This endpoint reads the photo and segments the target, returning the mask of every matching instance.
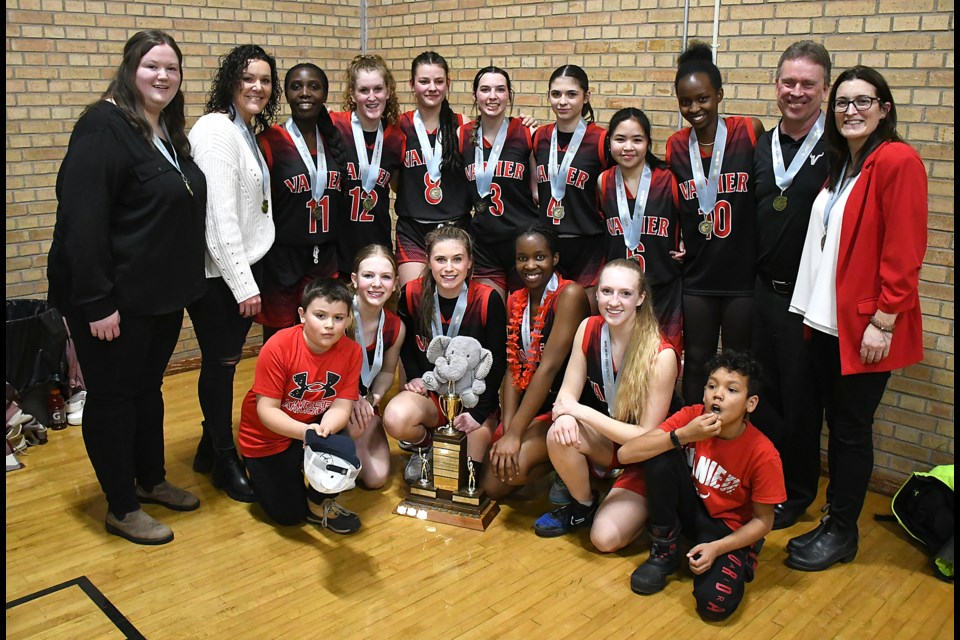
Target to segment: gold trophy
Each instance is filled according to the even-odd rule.
[[[478,489],[474,464],[467,456],[467,435],[453,426],[454,420],[463,410],[463,399],[455,392],[454,381],[448,381],[445,393],[439,395],[439,404],[447,423],[434,431],[432,476],[429,480],[425,462],[422,468],[420,479],[411,486],[409,495],[397,507],[397,513],[421,519],[484,531],[499,511],[499,506]]]

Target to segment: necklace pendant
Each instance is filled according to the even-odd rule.
[[[182,176],[185,187],[189,195],[192,197],[194,196],[194,193],[188,180],[186,176]]]

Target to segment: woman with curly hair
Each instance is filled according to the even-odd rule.
[[[347,70],[343,104],[344,111],[332,114],[333,121],[343,138],[348,154],[343,192],[346,201],[340,214],[334,220],[340,274],[350,274],[355,257],[360,249],[372,243],[393,247],[390,211],[390,184],[401,167],[403,138],[398,126],[399,108],[395,80],[381,55],[356,55]]]
[[[268,128],[278,113],[279,95],[275,90],[279,83],[275,60],[257,45],[239,45],[224,56],[214,77],[206,109],[189,134],[196,161],[206,176],[209,194],[206,210],[206,261],[207,293],[188,307],[203,359],[197,388],[203,417],[203,433],[194,462],[196,472],[212,472],[213,484],[237,501],[250,502],[256,500],[235,449],[232,427],[233,385],[235,370],[254,316],[261,311],[259,262],[274,242],[275,231],[272,215],[269,169],[255,141],[255,134]]]

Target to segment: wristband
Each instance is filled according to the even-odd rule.
[[[887,326],[882,325],[874,316],[870,316],[869,324],[884,333],[888,333],[892,334],[895,328],[895,322]]]
[[[678,450],[682,450],[682,445],[676,432],[677,431],[670,431],[669,436],[674,448]]]

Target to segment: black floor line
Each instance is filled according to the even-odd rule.
[[[76,578],[6,603],[7,610],[33,601],[61,590],[77,585],[104,614],[129,640],[145,640],[145,638],[133,625],[85,575]]]

